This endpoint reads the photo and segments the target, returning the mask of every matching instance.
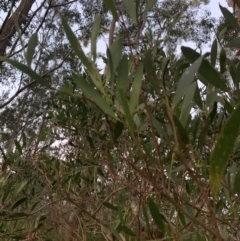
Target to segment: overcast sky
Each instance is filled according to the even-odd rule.
[[[225,7],[229,6],[227,5],[227,1],[225,0],[211,0],[209,5],[207,5],[209,9],[210,8],[212,11],[212,13],[213,15],[218,17],[222,15],[221,12],[219,8],[219,4],[220,4]]]

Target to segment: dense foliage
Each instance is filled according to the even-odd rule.
[[[1,73],[2,95],[0,101],[1,144],[0,209],[0,240],[120,240],[177,240],[182,241],[239,240],[240,214],[240,176],[239,153],[240,108],[239,103],[240,64],[235,52],[239,46],[239,24],[229,9],[219,6],[224,17],[217,22],[205,8],[200,8],[205,1],[116,0],[42,1],[38,5],[31,0],[11,1],[4,0],[0,6],[6,17],[0,29]],[[107,53],[98,52],[98,39],[107,39]],[[192,41],[196,48],[183,46],[178,50],[183,41]],[[206,44],[211,45],[208,53],[201,52]],[[83,51],[83,46],[89,44],[90,52]]]

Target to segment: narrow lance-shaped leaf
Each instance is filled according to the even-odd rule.
[[[231,24],[231,26],[237,29],[239,29],[239,27],[238,23],[236,19],[233,15],[227,8],[223,7],[219,4],[220,9],[224,17],[229,24]]]
[[[213,42],[211,49],[211,63],[215,68],[217,56],[217,42],[216,38]]]
[[[24,181],[18,184],[13,192],[12,197],[15,198],[16,198],[21,191],[27,183],[27,181]]]
[[[115,71],[122,57],[122,53],[123,43],[122,38],[119,36],[118,36],[110,48],[111,53],[113,61],[113,71]]]
[[[127,89],[128,81],[128,60],[127,55],[124,55],[120,61],[117,72],[117,89],[123,89],[121,90],[125,93]]]
[[[125,118],[128,124],[129,129],[131,136],[134,136],[134,126],[133,122],[129,108],[128,102],[126,97],[122,89],[119,89],[118,92],[119,92],[118,94],[120,99],[120,103],[122,104],[125,114]]]
[[[109,82],[113,83],[114,75],[113,60],[112,55],[108,47],[106,51],[107,53],[108,62],[107,65],[107,71],[105,85],[108,85]]]
[[[134,236],[132,237],[136,236],[132,230],[128,227],[126,225],[122,225],[122,228],[125,234],[126,234],[130,236]]]
[[[218,35],[218,39],[219,41],[223,39],[225,36],[228,29],[228,27],[224,27],[220,32]]]
[[[202,62],[202,64],[200,65],[198,73],[210,84],[218,88],[223,91],[227,91],[228,89],[226,85],[226,81],[223,76],[219,73],[217,71],[208,61],[204,59]],[[185,57],[192,63],[197,60],[200,56],[201,55],[194,50],[188,47],[182,47],[181,49]]]
[[[115,206],[108,202],[103,202],[103,205],[108,208],[112,210],[118,211],[120,209],[116,206]]]
[[[227,62],[226,54],[225,50],[222,48],[220,52],[219,63],[220,61],[220,73],[223,74],[226,70],[226,60]]]
[[[87,83],[85,79],[81,76],[79,75],[73,74],[73,77],[76,82],[77,86],[83,91],[84,95],[85,95],[90,99],[98,106],[102,109],[103,113],[104,112],[115,119],[116,117],[113,111],[104,98],[104,97],[101,96],[98,91],[94,89],[91,85]]]
[[[185,93],[186,93],[187,87],[189,87],[191,85],[195,78],[195,73],[198,72],[198,71],[203,60],[203,56],[201,56],[188,68],[185,70],[180,79],[178,83],[176,92],[173,99],[173,106],[175,107],[179,102],[182,98]]]
[[[123,130],[124,126],[122,122],[118,121],[115,125],[114,132],[114,140],[116,141],[120,136]]]
[[[129,109],[130,107],[130,113],[133,114],[136,107],[138,106],[139,100],[141,89],[142,82],[143,76],[143,67],[142,63],[140,63],[137,70],[134,80],[132,88],[132,91],[130,100],[130,104]]]
[[[163,221],[163,217],[160,213],[158,208],[151,197],[149,197],[148,200],[148,205],[152,216],[154,221],[155,221],[156,224],[163,233],[165,230],[165,226]]]
[[[238,171],[235,177],[233,188],[234,192],[235,193],[239,194],[240,192],[240,184],[239,186],[240,182],[240,171]]]
[[[139,9],[141,1],[142,0],[136,0],[135,3],[136,11],[135,9],[136,13],[136,17],[138,20],[139,14],[139,10],[141,9]]]
[[[17,149],[20,155],[22,154],[22,148],[20,144],[16,139],[14,142]]]
[[[143,203],[142,208],[143,213],[146,223],[146,225],[148,234],[152,233],[151,232],[149,219],[146,207]]]
[[[153,8],[157,1],[158,0],[148,0],[143,14],[145,15]]]
[[[201,110],[203,108],[203,104],[201,92],[198,86],[198,83],[196,86],[196,90],[194,96],[194,100],[195,102],[199,107]]]
[[[24,197],[20,199],[16,202],[14,204],[11,209],[11,212],[13,210],[26,201],[28,198]]]
[[[181,110],[181,113],[180,120],[183,127],[186,127],[190,114],[191,109],[193,105],[192,99],[193,100],[196,89],[196,82],[193,82],[187,89],[187,91],[184,98]]]
[[[238,105],[234,111],[231,114],[227,122],[222,129],[210,159],[210,182],[212,191],[215,197],[216,197],[220,184],[231,154],[234,148],[234,144],[239,134],[240,128],[240,105]]]
[[[35,51],[35,49],[37,45],[38,41],[38,37],[37,33],[35,33],[30,37],[27,50],[25,57],[26,55],[27,65],[30,66],[31,66],[32,61]]]
[[[187,133],[185,129],[182,125],[178,118],[174,115],[173,114],[173,118],[176,129],[177,127],[178,133],[177,131],[178,135],[178,139],[180,139],[177,141],[184,143],[184,144],[188,144],[189,143],[189,139]]]
[[[145,55],[143,61],[145,72],[146,70],[147,77],[150,81],[154,90],[157,94],[160,94],[160,88],[158,80],[154,66],[152,58],[152,54],[151,50],[148,50]]]
[[[62,22],[64,29],[64,30],[71,45],[74,51],[82,62],[85,67],[86,67],[89,74],[92,80],[95,85],[100,91],[101,93],[105,94],[105,90],[104,89],[101,81],[101,77],[99,72],[97,68],[93,62],[87,57],[86,56],[83,51],[76,36],[75,36],[73,32],[69,26],[65,18],[62,18]]]
[[[118,15],[117,10],[115,5],[114,0],[103,0],[105,5],[109,8],[115,20],[118,21]]]
[[[12,65],[24,73],[28,75],[34,80],[43,85],[48,86],[49,86],[45,80],[39,75],[29,67],[25,65],[14,60],[7,59],[6,62],[10,63]]]
[[[151,116],[151,120],[153,124],[154,127],[161,138],[163,138],[167,139],[167,135],[160,122],[152,115]]]
[[[7,198],[12,191],[12,189],[13,183],[10,183],[7,185],[2,198],[1,197],[1,201],[4,205],[4,203],[7,199]]]
[[[93,57],[94,62],[96,59],[96,50],[97,40],[99,32],[100,25],[101,19],[100,15],[99,13],[95,15],[95,18],[94,23],[92,28],[91,43],[91,53]]]
[[[240,37],[238,37],[234,39],[229,42],[224,46],[226,47],[231,47],[240,48]]]
[[[205,124],[201,129],[200,134],[198,140],[198,148],[200,151],[201,153],[205,142],[205,139],[209,130],[210,125],[214,119],[217,113],[217,102],[215,102],[213,106],[213,108],[206,121],[205,120]]]
[[[123,0],[123,3],[125,7],[128,14],[135,24],[138,25],[138,23],[136,11],[136,7],[134,1],[135,0]]]
[[[231,60],[227,61],[228,63],[229,71],[230,73],[236,89],[237,88],[238,88],[239,83],[238,82],[237,73],[237,69],[234,63],[234,61],[229,61]]]

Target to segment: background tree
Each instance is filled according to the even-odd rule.
[[[64,2],[42,1],[39,7],[28,1],[12,2],[12,7],[2,4],[7,13],[6,23],[13,18],[14,24],[10,39],[12,46],[6,46],[4,53],[8,58],[3,58],[1,68],[8,82],[1,82],[6,86],[15,87],[15,94],[3,96],[1,119],[2,126],[1,143],[2,163],[1,182],[1,239],[6,240],[145,240],[153,239],[168,240],[238,240],[239,212],[239,186],[238,142],[239,116],[238,98],[239,82],[239,61],[226,56],[224,35],[220,33],[212,44],[211,53],[202,56],[193,49],[182,47],[181,55],[174,50],[183,41],[194,41],[198,49],[210,40],[215,21],[208,12],[196,11],[202,1],[96,1],[74,1]],[[102,57],[106,65],[104,72],[97,65],[96,41],[100,37],[109,39],[106,55]],[[29,19],[27,23],[18,22],[13,17],[16,11],[24,11],[27,3]],[[228,24],[238,31],[238,23],[227,9],[221,8]],[[92,43],[88,58],[80,48],[83,41]],[[226,45],[236,47],[236,39]]]

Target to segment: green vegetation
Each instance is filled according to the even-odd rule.
[[[192,1],[180,0],[161,1],[153,0],[109,0],[39,1],[38,5],[31,0],[11,1],[3,0],[0,7],[7,17],[0,28],[1,82],[3,91],[0,100],[0,139],[1,164],[0,179],[0,240],[93,241],[132,241],[136,240],[207,241],[240,240],[240,234],[240,103],[240,60],[235,54],[239,46],[239,25],[233,14],[220,5],[223,17],[217,21],[202,5],[208,2],[199,0]],[[99,39],[108,39],[106,54],[98,52]],[[184,46],[177,49],[187,41],[192,41],[192,47]],[[83,46],[90,45],[90,54],[83,50]],[[209,52],[203,52],[208,47]]]

